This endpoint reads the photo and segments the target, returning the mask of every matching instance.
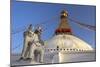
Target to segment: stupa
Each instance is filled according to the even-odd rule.
[[[73,53],[80,51],[78,52],[92,51],[94,50],[89,44],[77,37],[73,35],[71,28],[68,21],[68,12],[64,10],[63,10],[60,15],[60,20],[61,20],[59,25],[55,31],[55,35],[50,39],[45,42],[46,48],[48,48],[52,50],[54,49],[58,49],[59,52],[58,53],[59,57],[58,55],[59,59],[59,62],[68,62],[65,60],[67,57],[65,53],[69,52],[71,53],[75,52]]]

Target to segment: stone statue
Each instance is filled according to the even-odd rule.
[[[25,59],[29,59],[28,54],[29,56],[29,52],[30,46],[29,47],[30,42],[34,41],[33,40],[33,36],[32,25],[31,23],[26,31],[25,31],[23,35],[24,35],[24,39],[23,43],[24,43],[22,52],[20,60]]]
[[[28,60],[33,61],[31,60],[39,62],[43,62],[44,50],[44,43],[41,38],[41,34],[42,30],[41,27],[37,27],[37,29],[35,29],[34,33],[32,30],[32,26],[31,24],[28,28],[28,30],[24,32],[24,43],[22,52],[20,60],[24,59],[22,60]]]
[[[42,30],[39,26],[34,32],[34,38],[31,44],[30,45],[31,47],[29,55],[29,59],[30,57],[32,61],[41,62],[43,62],[44,50],[44,43],[41,39],[41,34]]]

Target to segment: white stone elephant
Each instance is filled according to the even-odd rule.
[[[29,30],[27,31],[25,31],[24,36],[24,43],[23,50],[21,56],[20,60],[21,59],[32,60],[34,61],[43,62],[43,58],[44,52],[43,44],[44,44],[42,40],[41,39],[40,34],[41,36],[41,29],[39,28],[37,28],[33,33],[32,28],[33,27],[29,26]]]

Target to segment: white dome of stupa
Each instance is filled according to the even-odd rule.
[[[60,34],[62,35],[56,35],[52,38],[49,40],[45,42],[46,47],[49,48],[57,48],[57,46],[60,48],[67,49],[65,48],[71,49],[75,49],[88,50],[93,50],[93,49],[89,44],[82,40],[72,35]]]

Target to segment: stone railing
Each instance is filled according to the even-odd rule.
[[[60,51],[69,52],[90,52],[94,50],[90,50],[80,49],[72,48],[74,49],[68,48],[62,48],[56,49],[58,48],[54,49],[56,48],[46,48],[45,51],[48,52],[55,52],[59,51],[60,53]]]

